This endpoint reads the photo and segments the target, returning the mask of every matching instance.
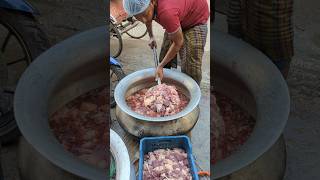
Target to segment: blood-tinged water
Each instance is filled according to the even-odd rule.
[[[73,100],[55,112],[51,117],[49,123],[52,130],[57,139],[64,147],[68,151],[90,164],[102,169],[107,169],[107,158],[109,158],[109,142],[107,136],[107,123],[108,123],[106,115],[107,111],[107,87],[101,87],[84,94]]]
[[[211,155],[211,161],[214,165],[218,161],[225,158],[229,156],[247,141],[253,130],[255,123],[255,119],[251,116],[237,104],[229,98],[220,93],[214,92],[216,99],[217,106],[219,107],[219,114],[221,115],[223,122],[218,122],[211,119],[213,129],[211,132],[211,144],[213,148],[211,150],[212,154]],[[213,132],[215,131],[220,131],[217,133]],[[216,137],[218,133],[220,136]],[[216,124],[219,123],[219,125]]]
[[[184,109],[188,104],[189,98],[182,93],[178,90],[177,90],[175,86],[171,85],[162,84],[153,87],[151,87],[155,89],[146,88],[138,91],[126,98],[126,101],[129,107],[134,111],[145,116],[154,117],[160,117],[173,115],[178,113]]]

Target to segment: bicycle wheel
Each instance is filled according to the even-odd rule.
[[[123,46],[122,38],[120,33],[116,27],[111,21],[110,24],[109,28],[110,38],[110,55],[115,58],[116,57],[118,57],[121,53]]]
[[[120,67],[114,65],[110,65],[110,104],[111,108],[115,107],[116,105],[116,103],[114,97],[114,91],[116,86],[121,79],[125,77],[125,73],[123,71]]]
[[[0,9],[0,52],[2,64],[2,68],[0,68],[0,77],[1,85],[0,100],[2,104],[0,108],[2,112],[0,118],[0,137],[1,143],[6,144],[16,140],[20,133],[15,121],[13,111],[13,99],[17,83],[21,75],[27,67],[37,56],[50,47],[50,44],[46,35],[42,29],[42,25],[33,17],[26,14],[8,10]]]
[[[143,37],[147,34],[147,29],[145,25],[141,22],[140,22],[135,19],[133,21],[137,22],[138,24],[137,26],[133,28],[126,32],[126,34],[132,38],[137,39],[139,39]]]

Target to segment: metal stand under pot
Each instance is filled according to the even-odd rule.
[[[241,40],[220,32],[212,30],[213,34],[212,54],[214,71],[214,78],[215,90],[229,97],[252,115],[257,120],[253,131],[247,142],[229,157],[220,161],[213,165],[211,163],[211,169],[213,173],[213,179],[226,180],[279,180],[283,178],[285,170],[286,158],[286,153],[284,139],[281,135],[288,119],[290,105],[288,89],[286,83],[281,74],[278,70],[267,57],[256,49]]]

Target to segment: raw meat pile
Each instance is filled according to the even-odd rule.
[[[144,155],[143,176],[143,180],[191,180],[192,178],[191,174],[190,173],[189,165],[187,157],[187,155],[184,150],[177,148],[172,149],[174,150],[166,149],[159,149]]]
[[[88,163],[93,165],[99,168],[106,169],[108,168],[106,159],[110,157],[108,152],[109,144],[107,130],[107,120],[106,116],[107,110],[107,88],[103,87],[80,96],[64,106],[52,115],[49,122],[52,130],[59,142],[63,145],[65,149]]]
[[[131,95],[126,99],[127,103],[132,109],[134,111],[138,113],[146,116],[155,117],[159,117],[168,116],[176,114],[182,110],[188,105],[189,99],[183,94],[178,91],[175,86],[171,85],[167,85],[163,83],[164,84],[157,85],[153,87],[140,90],[132,95]]]
[[[215,92],[213,96],[212,94],[211,100],[214,101],[214,96],[215,94],[217,104],[216,109],[212,108],[212,113],[216,116],[210,119],[213,126],[213,131],[211,131],[211,143],[213,146],[211,157],[211,161],[214,165],[218,161],[227,157],[237,150],[240,146],[246,142],[253,130],[255,123],[255,119],[249,115],[250,114],[242,109],[242,108],[227,97],[219,93]],[[219,113],[221,116],[222,120],[219,120]]]
[[[212,130],[210,131],[211,133],[211,143],[213,147],[217,147],[219,144],[220,137],[225,134],[224,127],[224,122],[222,117],[221,117],[219,108],[216,103],[216,99],[214,94],[212,92],[211,94],[211,101],[210,99],[211,105],[210,111],[211,117],[210,115],[211,120]],[[210,156],[213,157],[221,157],[221,149],[215,148],[214,148],[209,152],[211,153]],[[216,158],[213,158],[211,163],[214,164],[216,160]]]

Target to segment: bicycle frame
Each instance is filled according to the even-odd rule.
[[[109,64],[112,65],[118,66],[118,67],[122,68],[122,64],[116,59],[110,56]]]
[[[136,21],[138,20],[133,20],[131,21],[127,20],[123,22],[125,24],[119,23],[121,24],[113,24],[116,26],[120,33],[121,34],[125,33],[132,29],[136,27],[140,22]]]

